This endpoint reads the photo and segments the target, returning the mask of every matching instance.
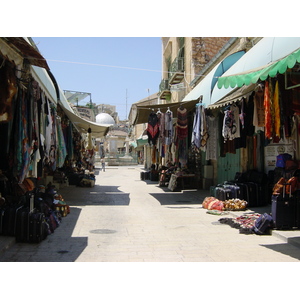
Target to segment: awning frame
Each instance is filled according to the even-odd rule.
[[[158,110],[158,109],[162,112],[164,112],[168,110],[172,111],[174,119],[177,115],[177,109],[181,106],[182,106],[187,109],[188,113],[189,112],[195,109],[196,104],[199,103],[199,99],[196,100],[191,100],[191,101],[168,103],[164,104],[146,105],[148,106],[142,105],[135,105],[137,110],[137,112],[136,117],[132,125],[147,123],[148,122],[148,118],[151,112],[151,111]]]

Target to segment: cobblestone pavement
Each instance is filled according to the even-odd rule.
[[[276,235],[268,235],[264,236],[240,234],[238,230],[217,221],[221,216],[207,214],[201,207],[202,201],[209,191],[189,190],[182,192],[172,192],[165,188],[158,187],[156,182],[139,180],[141,168],[134,166],[132,167],[108,167],[105,173],[96,168],[96,186],[92,188],[84,188],[72,186],[66,187],[59,190],[65,200],[71,207],[71,212],[68,216],[63,218],[62,222],[55,232],[39,244],[32,244],[12,243],[0,256],[0,262],[298,262],[300,258],[299,247],[285,242]]]

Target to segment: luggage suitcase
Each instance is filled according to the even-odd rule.
[[[271,208],[272,216],[274,224],[274,228],[283,230],[284,229],[291,229],[295,227],[297,227],[297,213],[296,215],[297,208],[296,204],[297,204],[296,198],[292,196],[291,193],[287,194],[285,193],[285,189],[283,189],[283,194],[276,195],[272,195],[272,204]]]
[[[1,235],[10,236],[14,236],[15,234],[15,224],[16,212],[17,206],[15,205],[10,205],[12,206],[7,206],[2,208],[1,211],[1,217],[0,215],[1,221],[1,228],[0,233]]]
[[[34,212],[29,213],[28,236],[28,242],[34,243],[38,243],[45,239],[47,235],[47,233],[45,225],[45,216],[43,213],[32,211]]]
[[[234,184],[225,183],[225,184],[223,185],[225,189],[226,188],[230,189],[231,193],[230,191],[230,198],[228,199],[233,199],[231,198],[237,199],[235,198],[242,199],[240,198],[241,196],[241,191],[239,186]]]
[[[247,184],[243,183],[236,183],[237,187],[238,185],[240,189],[240,199],[249,202],[249,193]]]
[[[222,201],[227,200],[231,198],[231,191],[230,189],[225,187],[221,185],[217,185],[219,186],[216,186],[215,191],[216,196],[215,196],[217,199]]]
[[[23,207],[19,209],[18,209],[16,213],[15,230],[16,243],[17,242],[28,242],[28,233],[29,217],[29,213],[30,211],[28,207]]]
[[[248,189],[248,207],[254,207],[259,206],[259,197],[258,184],[251,182],[246,182],[245,184],[247,185]]]

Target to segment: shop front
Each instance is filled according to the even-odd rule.
[[[74,163],[85,162],[86,149],[92,152],[92,135],[103,136],[107,133],[108,128],[82,119],[73,112],[64,98],[45,60],[36,49],[30,44],[30,40],[25,38],[0,38],[0,134],[1,138],[0,149],[0,191],[1,195],[0,216],[0,235],[16,236],[17,241],[24,242],[40,242],[59,225],[61,218],[70,213],[69,208],[58,191],[62,185],[68,184],[67,170],[72,170]],[[32,221],[34,233],[27,231]]]

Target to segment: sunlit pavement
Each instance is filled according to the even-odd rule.
[[[96,168],[96,185],[92,188],[86,188],[73,186],[65,187],[59,190],[65,200],[71,207],[71,213],[63,219],[61,224],[54,233],[39,244],[30,244],[14,243],[10,238],[11,244],[7,249],[1,253],[0,261],[33,262],[295,262],[300,260],[300,252],[297,244],[287,243],[277,234],[262,236],[240,234],[238,230],[224,224],[219,223],[220,216],[208,214],[201,206],[204,197],[208,195],[210,191],[190,190],[182,192],[171,192],[166,187],[162,188],[155,182],[140,180],[140,173],[143,167],[137,166],[132,167],[107,167],[105,173]]]

